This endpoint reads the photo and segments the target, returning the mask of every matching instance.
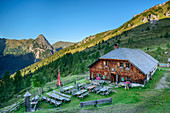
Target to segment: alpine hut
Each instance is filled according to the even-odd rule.
[[[131,85],[134,86],[144,86],[150,79],[157,69],[158,61],[148,54],[138,49],[123,48],[119,48],[119,45],[117,44],[114,45],[114,50],[102,56],[89,66],[88,65],[90,72],[90,79],[100,78],[102,80],[108,80],[115,83],[121,84],[127,81],[131,82]]]

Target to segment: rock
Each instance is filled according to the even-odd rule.
[[[132,17],[136,17],[137,15],[136,14]]]
[[[148,17],[148,19],[149,23],[154,24],[156,24],[159,20],[159,15],[150,14]]]
[[[163,15],[167,16],[165,17],[170,16],[170,13],[168,12]]]
[[[128,27],[131,27],[133,25],[129,24],[128,23]]]
[[[57,52],[56,51],[47,40],[41,33],[33,42],[30,46],[29,49],[30,51],[34,53],[36,59],[42,58],[40,59],[42,59],[53,54],[55,53],[53,52]],[[45,53],[47,54],[42,54]]]
[[[145,17],[144,17],[141,21],[145,23],[146,23],[148,19]]]

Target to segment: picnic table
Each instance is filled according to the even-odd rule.
[[[95,89],[96,85],[92,85],[90,86],[87,87],[87,89],[89,89],[90,92],[94,87]]]
[[[111,87],[106,86],[102,88],[101,87],[100,92],[104,92],[109,90],[108,89]]]
[[[81,88],[82,87],[86,84],[84,83],[80,83],[78,86]]]
[[[102,95],[107,95],[112,91],[108,89],[111,89],[111,87],[106,86],[102,88],[97,92],[97,94],[100,93]]]
[[[92,81],[91,84],[95,85],[99,85],[99,82],[97,81]]]
[[[100,84],[105,83],[105,80],[95,80],[98,81]]]
[[[71,96],[63,94],[54,90],[53,91],[53,92],[64,97],[71,98]]]
[[[78,96],[88,91],[86,90],[81,90],[77,92],[76,91],[75,95],[79,95]]]
[[[64,87],[62,90],[66,91],[71,89],[75,87],[73,86],[67,86],[69,87]]]
[[[101,86],[97,86],[99,87],[95,87],[95,88],[90,91],[92,92],[96,92],[100,90],[101,88]]]
[[[61,101],[65,100],[65,98],[54,93],[49,92],[49,93],[46,94],[51,97]]]

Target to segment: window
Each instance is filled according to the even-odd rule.
[[[104,66],[108,66],[108,61],[104,61],[103,64]]]
[[[120,63],[120,67],[124,67],[124,63]]]
[[[126,67],[129,68],[130,68],[130,64],[128,63],[126,63]]]

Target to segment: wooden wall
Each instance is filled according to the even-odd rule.
[[[118,76],[119,81],[121,81],[123,77],[125,82],[126,80],[127,82],[127,78],[129,81],[129,77],[131,82],[143,83],[145,78],[145,75],[138,69],[129,62],[126,60],[118,60],[110,59],[112,60],[108,59],[99,59],[97,62],[90,67],[90,78],[93,72],[93,78],[96,78],[98,75],[99,74],[106,76],[105,79],[106,80],[111,80],[112,82],[112,78],[113,79],[111,75],[116,75],[118,74],[119,78]],[[129,63],[130,65],[130,70],[126,70],[125,68],[118,67],[120,66],[120,62],[123,63],[124,63],[124,67],[126,67],[126,63]],[[104,61],[108,61],[108,67],[103,64]],[[113,70],[114,67],[114,72]],[[114,79],[113,81],[115,81]]]

